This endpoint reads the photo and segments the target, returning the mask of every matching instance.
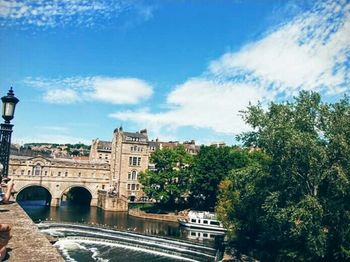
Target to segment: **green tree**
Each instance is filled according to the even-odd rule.
[[[349,159],[350,147],[350,106],[347,97],[334,104],[322,103],[319,93],[301,92],[294,102],[279,104],[272,103],[266,111],[260,106],[250,106],[244,114],[245,121],[253,127],[253,131],[245,134],[240,137],[246,146],[256,146],[266,154],[268,161],[252,163],[244,168],[232,171],[229,177],[221,183],[221,193],[217,210],[224,223],[234,234],[234,242],[241,250],[251,253],[264,261],[338,261],[350,260],[350,192],[349,181],[350,163]]]
[[[234,168],[244,167],[248,161],[248,152],[237,148],[225,147],[201,146],[199,153],[195,158],[191,172],[192,176],[191,181],[191,195],[194,207],[201,209],[214,209],[217,199],[218,185],[229,173]]]
[[[185,151],[184,147],[180,145],[174,148],[170,148],[158,149],[151,155],[150,162],[154,164],[155,168],[154,170],[150,169],[140,174],[140,181],[144,187],[144,192],[151,198],[155,199],[162,205],[168,207],[173,207],[184,202],[188,195],[189,183],[189,177],[188,166],[193,162],[193,157]]]

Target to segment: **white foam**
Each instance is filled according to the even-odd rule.
[[[75,241],[75,242],[87,244],[95,244],[115,247],[128,249],[151,254],[168,257],[171,258],[184,261],[196,262],[200,261],[192,259],[186,258],[184,258],[179,256],[166,253],[164,253],[148,249],[139,247],[135,247],[121,244],[105,242],[96,240],[77,239],[71,240],[73,239],[63,239],[58,242],[62,242],[63,246],[66,241],[69,242]],[[101,261],[103,260],[99,260],[97,261]]]

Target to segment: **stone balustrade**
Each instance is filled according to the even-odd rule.
[[[0,223],[10,224],[12,228],[11,232],[12,238],[7,246],[10,256],[8,261],[19,262],[23,261],[30,262],[63,262],[64,260],[57,250],[41,232],[25,212],[16,202],[4,205],[0,205]]]

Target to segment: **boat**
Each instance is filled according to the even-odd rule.
[[[186,227],[202,229],[220,231],[226,231],[226,230],[223,226],[217,219],[215,213],[213,213],[205,211],[189,211],[188,214],[187,218],[179,218],[178,220],[179,224]]]

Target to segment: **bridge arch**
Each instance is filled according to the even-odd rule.
[[[32,183],[34,184],[29,184],[22,187],[18,189],[18,192],[15,197],[16,201],[37,200],[41,200],[45,201],[45,205],[50,205],[53,195],[48,187],[38,184]]]
[[[70,201],[73,203],[81,205],[91,205],[93,199],[94,193],[90,188],[85,185],[79,184],[74,184],[67,187],[63,190],[62,190],[60,198],[61,201]]]

